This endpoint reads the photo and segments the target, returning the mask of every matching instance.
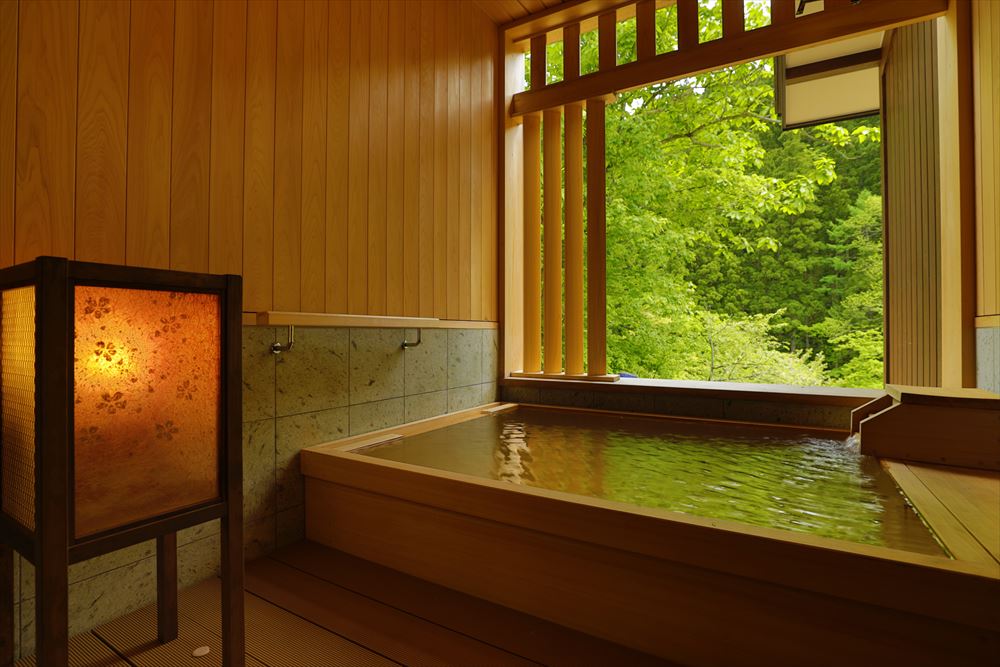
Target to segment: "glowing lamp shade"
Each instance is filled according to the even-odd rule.
[[[108,530],[219,498],[219,427],[221,314],[219,295],[79,285],[74,289],[73,410],[74,529],[76,538]]]

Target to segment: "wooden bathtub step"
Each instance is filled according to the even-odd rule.
[[[314,578],[378,601],[393,608],[535,662],[550,665],[584,666],[627,665],[636,667],[666,664],[661,659],[432,583],[312,542],[301,542],[272,554],[271,558]]]

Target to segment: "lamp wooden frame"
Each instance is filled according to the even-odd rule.
[[[35,565],[37,661],[43,667],[68,664],[68,569],[71,564],[155,538],[157,565],[157,634],[163,644],[178,637],[177,576],[177,530],[219,518],[221,522],[222,632],[222,663],[227,667],[244,667],[244,640],[241,395],[241,322],[242,278],[232,275],[212,275],[81,262],[53,257],[40,257],[33,261],[0,270],[0,289],[35,286],[35,531],[30,531],[0,509],[0,666],[13,665],[13,551]],[[217,294],[220,299],[221,327],[218,497],[200,505],[162,514],[93,535],[75,538],[73,528],[73,370],[73,292],[75,285],[95,285]]]

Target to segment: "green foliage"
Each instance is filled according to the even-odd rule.
[[[624,93],[607,110],[608,352],[612,369],[649,377],[871,387],[882,385],[882,238],[879,128],[865,119],[784,132],[774,117],[771,61],[760,61]],[[673,49],[670,10],[658,12],[658,52]],[[582,71],[596,70],[597,40],[584,35],[581,51]],[[634,26],[619,24],[619,58],[634,52]],[[766,24],[766,3],[748,3],[752,24]],[[703,30],[712,35],[715,5],[704,3]]]

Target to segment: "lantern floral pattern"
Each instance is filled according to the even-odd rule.
[[[81,538],[219,498],[219,453],[221,358],[221,307],[219,295],[79,285],[75,287],[74,376],[74,470],[75,476],[74,537]]]

